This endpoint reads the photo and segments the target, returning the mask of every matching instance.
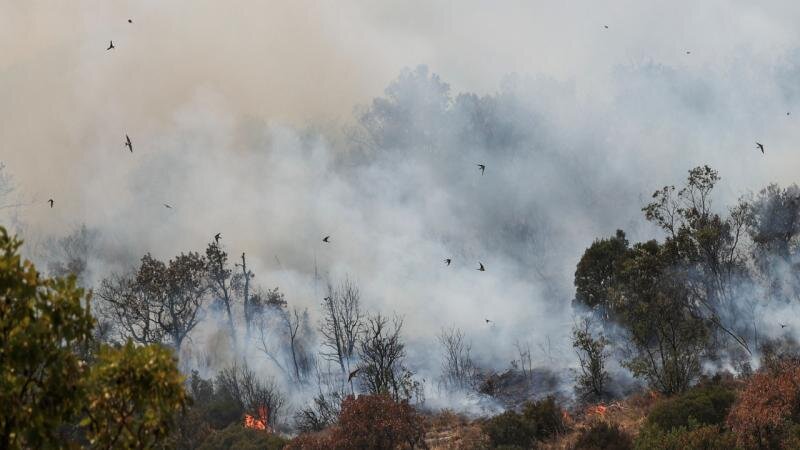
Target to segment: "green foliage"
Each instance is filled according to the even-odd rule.
[[[599,421],[592,424],[589,428],[585,429],[580,432],[572,450],[629,450],[633,449],[633,441],[630,435],[620,428],[618,424],[610,424],[603,421]]]
[[[644,426],[634,441],[634,449],[639,450],[681,450],[692,449],[715,450],[734,450],[739,448],[736,444],[736,437],[730,432],[723,430],[719,425],[709,425],[698,427],[679,427],[667,432],[656,427]]]
[[[486,421],[483,425],[483,431],[488,435],[493,446],[516,446],[528,448],[537,440],[543,440],[551,437],[566,430],[563,420],[563,413],[556,403],[554,398],[550,397],[544,400],[533,402],[527,402],[524,406],[521,414],[514,411],[507,411]]]
[[[75,277],[43,279],[30,261],[23,261],[18,252],[22,242],[9,236],[4,228],[0,227],[0,448],[38,448],[58,445],[55,434],[58,426],[73,417],[81,407],[83,399],[81,381],[84,370],[75,350],[87,347],[91,339],[93,320],[88,310],[80,304],[85,293],[76,286]]]
[[[219,431],[212,432],[202,443],[198,448],[200,450],[214,450],[219,449],[242,450],[279,450],[284,448],[289,441],[275,434],[259,430],[256,430],[243,427],[241,423],[235,423]]]
[[[138,348],[130,341],[121,348],[102,347],[85,383],[88,397],[87,416],[82,423],[87,429],[87,435],[92,445],[98,448],[154,448],[169,435],[175,425],[175,417],[187,405],[187,396],[183,387],[183,381],[171,352],[163,347],[152,345]]]
[[[601,333],[596,339],[591,333],[589,320],[584,320],[581,325],[577,326],[573,329],[573,347],[578,355],[580,372],[576,377],[576,391],[584,399],[588,397],[601,398],[606,394],[606,386],[609,376],[605,368],[605,361],[608,355],[605,349],[609,342]]]
[[[619,272],[628,252],[628,243],[623,230],[617,230],[616,235],[610,238],[596,240],[585,252],[578,264],[575,274],[574,282],[576,289],[575,303],[593,309],[599,309],[603,318],[608,318],[613,312],[610,293],[617,285]]]
[[[736,398],[735,391],[719,385],[710,385],[692,389],[681,395],[663,401],[656,405],[647,418],[647,424],[667,431],[681,427],[687,427],[692,423],[700,425],[717,425],[723,423]]]

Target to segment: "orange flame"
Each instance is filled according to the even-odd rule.
[[[590,415],[597,415],[603,417],[605,417],[605,415],[608,409],[608,407],[601,403],[602,404],[596,404],[598,405],[588,407],[587,414]]]
[[[268,409],[264,406],[258,407],[258,416],[256,417],[245,413],[244,422],[244,427],[258,430],[269,431],[268,422]]]

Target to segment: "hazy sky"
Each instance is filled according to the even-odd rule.
[[[569,320],[568,308],[554,320],[546,320],[551,302],[567,306],[571,277],[580,252],[596,237],[638,222],[642,199],[661,185],[680,182],[689,168],[707,163],[721,170],[720,197],[727,202],[772,180],[786,184],[797,180],[797,143],[800,136],[800,3],[789,1],[382,1],[73,1],[69,2],[0,0],[0,161],[6,162],[22,200],[36,203],[17,212],[31,233],[57,233],[84,222],[102,233],[108,261],[152,252],[161,258],[200,248],[219,230],[233,254],[248,250],[265,286],[280,285],[291,299],[310,307],[317,303],[307,281],[315,260],[324,274],[356,276],[373,308],[397,310],[420,328],[435,329],[446,315],[465,328],[491,314],[499,323],[493,338],[541,340]],[[442,148],[383,154],[372,163],[339,159],[351,148],[347,131],[355,122],[355,110],[369,105],[405,69],[423,64],[450,86],[450,94],[471,93],[496,99],[506,132],[516,140],[513,152],[476,145],[465,149],[456,135],[434,141]],[[412,117],[422,117],[425,88],[411,87],[397,90],[409,103]],[[442,132],[429,121],[407,126],[408,133],[419,136]],[[459,259],[450,272],[442,273],[442,258],[456,255]],[[490,269],[476,282],[476,261],[483,260]],[[137,151],[130,155],[122,145],[128,132]],[[474,169],[478,159],[490,166],[482,179]],[[318,240],[332,234],[334,245],[324,248]],[[755,150],[755,140],[767,145],[765,157]],[[56,209],[44,206],[49,197],[56,199]],[[469,109],[456,109],[455,122]],[[105,51],[110,39],[117,49]]]

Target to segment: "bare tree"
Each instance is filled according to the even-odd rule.
[[[518,368],[529,381],[533,379],[532,354],[529,343],[527,342],[522,343],[517,340],[514,345],[517,352],[518,360]]]
[[[321,353],[324,358],[339,365],[342,373],[346,373],[350,367],[350,362],[355,353],[355,349],[359,334],[363,326],[364,316],[360,309],[360,293],[356,284],[347,277],[338,287],[334,288],[329,284],[327,297],[322,301],[323,315],[320,331],[322,338],[322,345],[324,349]]]
[[[383,393],[391,395],[395,400],[408,399],[421,395],[421,385],[413,379],[413,373],[404,366],[404,362],[406,355],[405,346],[400,337],[403,321],[396,316],[391,320],[379,314],[366,318],[364,328],[359,341],[358,355],[360,359],[358,367],[358,373],[361,384],[370,394],[376,394]]]
[[[234,273],[228,266],[228,255],[216,241],[209,244],[206,250],[206,258],[208,261],[208,274],[212,293],[215,299],[215,303],[220,306],[224,307],[227,317],[230,334],[235,344],[237,339],[233,316],[233,310],[235,299],[235,292],[240,288],[242,281],[242,276]]]
[[[318,393],[307,406],[298,410],[295,415],[295,424],[298,430],[302,432],[311,432],[320,431],[335,423],[338,419],[341,409],[341,402],[351,393],[343,378],[339,376],[332,376],[330,372],[322,373],[317,366],[316,374],[317,378]]]
[[[247,269],[246,256],[243,252],[241,256],[242,264],[235,264],[242,269],[241,279],[243,281],[240,285],[242,292],[242,298],[246,328],[246,338],[249,343],[251,335],[251,328],[254,318],[255,313],[250,294],[250,280],[255,276],[252,271]]]
[[[299,383],[306,381],[314,365],[314,359],[311,351],[312,329],[309,324],[309,318],[306,310],[301,311],[297,308],[287,309],[285,301],[272,303],[270,309],[262,313],[259,330],[260,336],[258,347],[274,364],[290,378]]]
[[[114,275],[102,282],[97,295],[103,300],[102,307],[103,311],[112,318],[124,336],[143,344],[158,343],[168,343],[178,351],[183,341],[199,321],[199,313],[208,290],[206,279],[207,264],[205,259],[197,253],[189,253],[180,255],[166,264],[153,258],[150,254],[144,256],[137,271],[130,275]]]
[[[274,428],[279,422],[286,402],[286,398],[272,378],[261,379],[245,363],[233,365],[224,369],[218,374],[216,384],[226,390],[246,413],[256,416],[261,414],[260,408],[266,408],[268,425]]]
[[[464,390],[474,388],[477,380],[477,371],[470,354],[472,344],[466,343],[463,331],[454,327],[445,329],[441,329],[438,339],[444,353],[442,368],[441,382],[446,388]]]

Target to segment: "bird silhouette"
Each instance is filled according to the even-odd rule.
[[[350,372],[348,378],[348,382],[350,382],[358,373],[361,369],[362,368],[356,368],[354,371]]]
[[[169,209],[173,209],[171,208],[173,207],[168,204],[165,203],[162,205]]]
[[[218,244],[221,237],[221,232],[220,234],[219,232],[215,234],[214,239],[217,244]]]
[[[110,43],[108,48],[106,49],[109,50],[114,49],[115,47],[113,43],[113,41],[109,41]]]
[[[493,322],[491,320],[487,319],[485,319],[485,322],[488,323]]]
[[[132,19],[128,19],[128,21],[127,19],[128,23],[133,23]]]
[[[480,262],[479,263],[479,268],[475,270],[481,271],[485,271],[484,265]]]
[[[788,326],[785,324],[778,324],[782,327],[780,328],[784,328]]]
[[[764,147],[762,143],[756,142],[756,146],[764,155]]]
[[[687,56],[688,55],[692,53],[690,51],[686,51]]]
[[[444,258],[444,261],[448,267],[451,263],[451,259],[450,258],[446,258],[445,260]]]
[[[129,149],[131,153],[133,152],[132,143],[128,135],[126,133],[126,138],[125,147],[129,148]]]
[[[49,204],[50,204],[50,208],[53,208],[54,202],[54,201],[52,198],[48,200]]]
[[[482,175],[484,174],[486,166],[483,164],[476,164],[479,168],[480,172],[481,170]]]
[[[329,243],[330,236],[325,236],[322,240],[323,242],[328,243]]]
[[[608,25],[604,25],[605,30],[606,29],[609,29],[609,26]]]

